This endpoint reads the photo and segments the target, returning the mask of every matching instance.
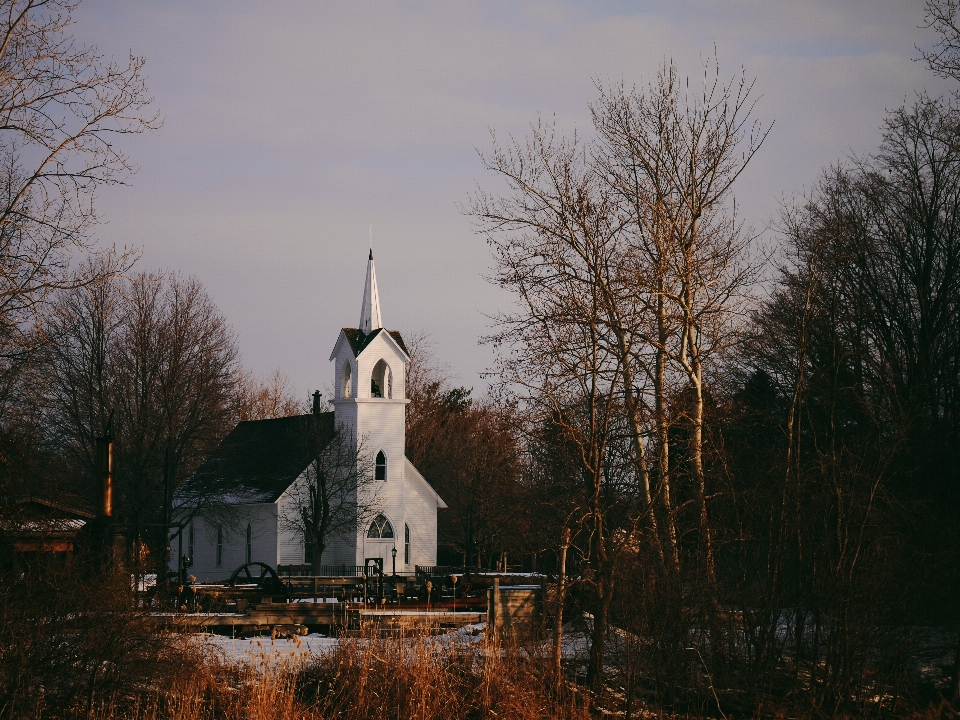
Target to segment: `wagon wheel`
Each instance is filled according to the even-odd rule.
[[[229,586],[234,587],[238,584],[255,584],[265,593],[286,595],[286,588],[273,568],[262,562],[252,562],[239,567],[232,574],[229,581]]]

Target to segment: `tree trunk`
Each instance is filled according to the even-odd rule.
[[[314,550],[311,566],[311,573],[315,576],[319,575],[322,564],[322,557],[325,547],[322,536],[318,534],[313,536],[311,540]]]
[[[696,269],[695,250],[700,240],[698,219],[695,214],[690,227],[689,243],[684,249],[683,263],[684,267],[682,302],[684,323],[681,354],[681,362],[694,392],[694,400],[690,419],[692,427],[689,446],[694,479],[694,490],[698,504],[700,541],[703,554],[704,570],[713,601],[715,601],[716,580],[711,532],[706,503],[705,475],[703,464],[703,433],[704,409],[702,363],[700,355],[699,330],[694,309],[696,305]],[[693,210],[698,206],[692,198],[690,205]]]
[[[554,614],[554,631],[553,664],[556,690],[559,695],[562,685],[562,661],[563,615],[566,592],[566,561],[570,540],[570,529],[565,527],[562,533],[556,606]]]
[[[657,312],[658,334],[658,347],[656,357],[655,380],[655,409],[658,438],[658,494],[664,510],[664,520],[667,536],[667,550],[673,570],[679,573],[680,565],[675,517],[672,505],[669,459],[669,425],[666,408],[666,373],[667,359],[666,344],[668,337],[663,281],[661,277],[658,286]]]
[[[587,684],[598,689],[602,685],[606,637],[609,619],[609,612],[614,587],[613,570],[608,553],[605,548],[602,552],[604,556],[597,564],[597,574],[596,583],[597,601],[593,621],[593,629],[591,635],[591,645],[589,661],[587,671]],[[603,539],[598,542],[603,545]]]
[[[696,493],[699,510],[699,526],[704,557],[704,566],[708,583],[712,593],[716,586],[716,577],[711,528],[710,527],[706,501],[705,475],[703,465],[703,427],[704,405],[701,372],[699,361],[694,360],[695,374],[694,386],[695,396],[692,424],[691,455],[693,467]]]
[[[658,525],[651,492],[651,486],[647,464],[646,450],[643,440],[643,433],[639,416],[639,400],[635,395],[633,385],[634,379],[629,360],[629,356],[621,332],[618,336],[623,367],[622,376],[627,409],[631,426],[631,440],[634,451],[634,461],[636,473],[640,480],[644,511],[649,527],[650,535],[661,562],[665,562],[663,547],[660,541]]]

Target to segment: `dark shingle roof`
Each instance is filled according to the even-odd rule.
[[[395,330],[389,331],[382,329],[373,330],[369,335],[357,328],[342,328],[350,345],[355,357],[361,353],[380,332],[387,332],[399,346],[409,357],[409,353],[405,345],[400,332]]]
[[[334,431],[334,413],[328,412],[317,415],[304,415],[265,420],[240,422],[191,476],[178,492],[178,501],[191,505],[208,497],[215,496],[220,502],[237,503],[260,503],[275,502],[332,438]]]
[[[19,496],[12,501],[14,505],[33,513],[52,518],[67,517],[75,517],[90,519],[96,517],[96,512],[84,499],[62,493],[55,499],[48,496],[29,495]]]

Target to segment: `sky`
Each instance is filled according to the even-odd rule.
[[[876,149],[884,115],[924,91],[936,95],[953,92],[955,83],[936,78],[917,57],[937,39],[923,24],[923,0],[705,0],[537,2],[483,0],[422,2],[85,0],[75,13],[75,39],[121,61],[131,53],[145,57],[149,88],[164,122],[160,131],[121,140],[139,169],[126,186],[106,188],[99,194],[100,243],[140,249],[139,269],[175,271],[199,277],[236,332],[244,366],[262,376],[280,369],[300,396],[332,386],[331,352],[340,328],[358,324],[371,235],[385,326],[406,333],[428,333],[438,360],[449,367],[457,383],[483,391],[494,353],[479,341],[490,328],[489,316],[509,306],[511,298],[485,280],[492,266],[488,246],[462,208],[478,188],[495,192],[502,189],[483,168],[480,154],[491,149],[491,133],[523,139],[539,118],[556,123],[559,131],[590,137],[589,105],[600,86],[646,84],[669,59],[694,82],[715,51],[722,76],[755,78],[756,118],[773,130],[735,189],[738,208],[749,224],[775,244],[774,221],[783,202],[808,190],[824,167]]]

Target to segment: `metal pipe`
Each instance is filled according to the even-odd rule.
[[[97,439],[97,463],[101,484],[101,503],[100,512],[103,517],[111,518],[113,514],[113,444],[112,439],[109,434]]]

